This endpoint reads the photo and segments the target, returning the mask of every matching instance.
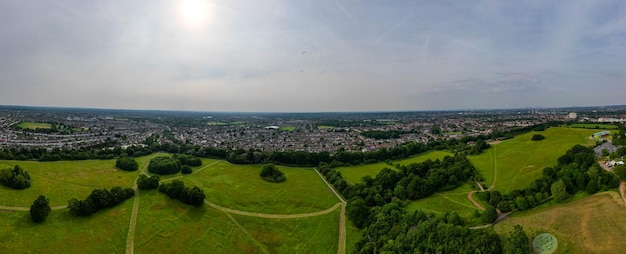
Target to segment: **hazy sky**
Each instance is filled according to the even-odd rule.
[[[346,111],[458,109],[601,105],[626,104],[626,0],[560,1],[490,1],[389,1],[297,0],[279,1],[222,0],[169,1],[141,0],[98,1],[0,0],[0,104],[113,108],[221,111]]]

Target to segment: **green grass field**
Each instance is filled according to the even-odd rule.
[[[382,162],[379,163],[377,163],[362,165],[336,168],[349,183],[353,184],[361,182],[362,178],[365,176],[369,176],[374,177],[384,168],[389,168],[395,170],[395,167]],[[397,163],[404,165],[423,162],[429,159],[434,160],[438,159],[442,159],[446,156],[453,156],[453,154],[449,152],[445,151],[431,151],[412,157],[405,159],[393,161],[394,166]]]
[[[134,249],[137,253],[174,252],[186,252],[195,253],[209,250],[213,253],[258,253],[268,249],[271,253],[333,253],[337,252],[338,225],[340,208],[320,216],[292,219],[270,219],[228,214],[206,205],[198,209],[169,198],[156,190],[144,190],[140,193]],[[262,165],[236,165],[217,160],[203,159],[203,165],[194,169],[195,174],[187,175],[176,174],[168,177],[178,177],[189,186],[198,185],[206,191],[208,200],[229,208],[255,212],[286,214],[313,212],[328,209],[339,202],[312,169],[279,167],[286,174],[288,181],[279,184],[264,182],[258,175]],[[132,198],[113,208],[104,210],[85,218],[71,216],[67,209],[54,210],[44,223],[39,225],[32,223],[28,212],[0,210],[0,252],[7,253],[49,252],[78,253],[116,253],[125,252],[126,240],[134,200]],[[43,194],[50,198],[52,206],[66,205],[69,198],[84,198],[95,188],[108,188],[118,185],[129,188],[139,172],[127,172],[114,169],[115,160],[84,161],[35,162],[31,161],[0,161],[0,168],[19,164],[31,174],[33,185],[25,190],[0,189],[0,205],[28,207],[38,195]],[[169,154],[160,153],[135,159],[143,169],[152,157]],[[356,229],[348,227],[349,241],[356,241],[359,237],[351,237],[359,233]],[[24,236],[33,237],[33,241],[25,240]]]
[[[334,126],[319,125],[318,124],[317,129],[321,130],[326,129],[331,129],[336,127]]]
[[[337,253],[338,243],[338,225],[340,209],[336,210],[328,214],[308,218],[290,219],[266,219],[236,215],[232,215],[239,224],[248,231],[253,238],[267,250],[271,253]]]
[[[51,129],[52,127],[53,126],[49,123],[31,122],[21,122],[16,126],[24,129],[30,129],[34,130],[38,128],[41,129]]]
[[[553,127],[541,132],[532,132],[520,135],[513,138],[494,145],[489,149],[485,150],[482,154],[475,156],[468,156],[469,159],[485,178],[485,183],[490,187],[494,182],[494,166],[497,170],[494,189],[504,192],[509,192],[516,189],[522,189],[532,182],[541,175],[544,167],[552,166],[556,165],[556,160],[572,147],[577,144],[588,145],[594,144],[593,140],[588,137],[597,130],[569,128]],[[531,141],[532,134],[543,134],[546,138],[540,141]]]
[[[283,126],[279,129],[286,131],[293,131],[297,128],[294,126]]]
[[[609,191],[597,194],[568,203],[553,205],[520,213],[516,213],[511,217],[495,225],[494,228],[498,234],[503,235],[511,231],[515,224],[522,225],[530,239],[541,233],[547,232],[556,236],[558,240],[558,248],[555,253],[622,253],[626,246],[626,242],[622,239],[626,232],[626,218],[623,213],[626,206],[617,193]]]
[[[68,209],[53,210],[44,223],[36,224],[31,221],[29,212],[13,211],[0,211],[0,253],[124,253],[129,220],[133,202],[132,198],[113,208],[101,210],[89,217],[76,217],[69,214]]]
[[[618,128],[616,125],[612,124],[589,123],[588,124],[578,123],[577,124],[565,125],[561,126],[563,127],[576,128],[595,129],[613,130]]]
[[[280,183],[271,183],[263,180],[258,176],[263,165],[236,165],[221,161],[189,177],[185,177],[181,179],[188,186],[197,186],[204,190],[207,196],[207,200],[224,207],[252,212],[273,213],[287,214],[312,212],[326,209],[331,207],[339,201],[328,189],[313,169],[285,167],[277,167],[286,174],[287,181]]]
[[[441,215],[447,212],[457,212],[462,217],[467,220],[472,220],[475,211],[481,211],[476,207],[474,206],[468,198],[468,193],[474,190],[469,182],[453,190],[436,193],[426,198],[414,201],[413,201],[404,208],[410,213],[416,210],[422,210]]]
[[[60,161],[52,162],[18,161],[10,161],[2,160],[0,163],[0,168],[12,168],[15,164],[19,165],[30,174],[32,182],[31,187],[24,190],[16,190],[0,185],[0,191],[4,194],[0,196],[0,204],[11,206],[30,206],[35,199],[40,195],[44,195],[50,199],[50,206],[66,205],[68,200],[72,198],[84,199],[94,188],[110,188],[115,186],[128,187],[132,187],[139,171],[131,172],[124,171],[114,168],[115,160]]]
[[[233,249],[244,253],[260,253],[260,248],[255,245],[254,241],[222,212],[208,207],[195,208],[184,204],[177,200],[171,199],[156,190],[140,191],[140,199],[135,240],[135,249],[137,253],[153,253],[172,252],[197,253],[209,250],[213,253],[232,253]]]

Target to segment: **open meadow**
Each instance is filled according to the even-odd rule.
[[[50,200],[50,206],[66,205],[68,200],[72,198],[85,198],[94,188],[110,188],[115,186],[128,187],[132,187],[138,172],[129,172],[121,170],[115,168],[115,160],[60,161],[50,162],[22,161],[2,160],[0,163],[0,168],[12,168],[16,165],[19,165],[30,174],[32,181],[31,187],[24,190],[16,190],[0,185],[0,190],[4,195],[0,195],[0,205],[17,206],[29,206],[40,195],[46,195]]]
[[[118,253],[127,251],[128,246],[138,253],[171,252],[202,252],[210,249],[214,253],[232,253],[236,250],[246,253],[336,253],[338,247],[340,207],[339,201],[312,168],[279,167],[286,175],[288,181],[281,183],[267,183],[258,176],[262,165],[237,165],[210,159],[202,159],[204,165],[194,168],[194,172],[188,175],[176,174],[163,177],[167,181],[180,179],[188,186],[196,185],[205,191],[207,203],[201,207],[194,207],[169,198],[156,190],[140,190],[139,195],[113,208],[100,211],[88,217],[74,217],[64,206],[70,198],[84,199],[95,188],[109,188],[114,186],[131,187],[140,171],[128,172],[114,169],[115,160],[64,161],[52,162],[17,161],[0,161],[0,166],[8,168],[18,164],[30,173],[33,185],[25,190],[14,190],[4,187],[0,188],[0,214],[0,252],[24,253],[30,252],[97,253]],[[43,224],[36,224],[31,221],[28,208],[40,193],[51,200],[50,206],[57,206]],[[358,231],[347,222],[347,240],[352,243],[358,239]],[[140,168],[144,168],[151,158],[168,154],[158,153],[136,159]],[[135,231],[129,231],[130,225],[134,225]],[[32,240],[25,240],[24,236],[32,236]],[[137,200],[137,208],[132,207]],[[136,220],[132,219],[134,215],[136,210]]]
[[[395,166],[389,165],[383,162],[369,164],[336,168],[336,170],[340,172],[345,180],[352,184],[359,183],[364,176],[369,176],[374,177],[384,168],[389,168],[395,170]],[[392,164],[397,164],[406,165],[414,163],[420,163],[425,161],[431,159],[431,160],[442,159],[446,156],[453,156],[453,154],[449,152],[445,151],[430,151],[405,159],[398,160],[392,161]]]
[[[511,217],[495,225],[494,228],[499,235],[504,235],[513,229],[514,224],[521,224],[530,239],[540,233],[549,232],[558,238],[558,248],[555,253],[622,253],[626,248],[626,242],[622,240],[626,232],[626,218],[624,214],[625,204],[621,197],[615,192],[610,191],[596,194],[566,204],[553,204],[547,207],[534,209],[524,212],[516,213]]]
[[[28,211],[18,211],[0,210],[0,253],[124,253],[128,226],[133,202],[131,198],[112,208],[102,210],[88,217],[76,217],[71,215],[67,209],[53,210],[44,223],[40,224],[33,223]]]
[[[436,214],[442,215],[448,212],[457,212],[462,217],[467,220],[472,219],[475,212],[476,211],[482,212],[468,199],[468,193],[474,190],[470,183],[466,183],[461,186],[453,190],[442,192],[437,192],[430,196],[419,200],[413,201],[404,208],[410,213],[416,210],[422,210]]]
[[[23,129],[29,129],[33,130],[38,129],[50,129],[52,128],[52,124],[48,123],[34,122],[21,122],[16,126]]]
[[[552,127],[542,132],[531,132],[517,136],[513,138],[494,145],[479,155],[475,156],[468,156],[468,158],[480,172],[485,179],[486,186],[493,186],[493,189],[506,193],[516,189],[521,189],[527,186],[542,174],[543,168],[556,165],[556,160],[576,144],[587,145],[593,145],[595,141],[589,137],[598,130],[556,127]],[[545,135],[545,139],[538,141],[532,141],[531,137],[535,134]]]
[[[180,178],[188,186],[194,185],[204,190],[207,196],[207,200],[221,206],[251,212],[274,213],[282,214],[303,213],[313,212],[330,208],[339,201],[328,189],[312,168],[297,168],[278,166],[285,174],[287,181],[282,183],[271,183],[263,180],[258,176],[263,165],[238,165],[221,161],[189,177]]]

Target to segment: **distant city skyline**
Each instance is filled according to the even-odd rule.
[[[214,1],[192,0],[168,1],[35,1],[0,1],[0,104],[64,107],[245,112],[310,112],[399,111],[563,107],[625,104],[626,78],[626,2],[617,0],[552,2],[540,1],[294,1]]]

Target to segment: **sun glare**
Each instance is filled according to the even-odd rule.
[[[184,24],[189,28],[195,29],[196,28],[200,28],[204,26],[208,23],[209,19],[209,6],[206,0],[180,0],[178,8],[180,17],[181,17]]]

